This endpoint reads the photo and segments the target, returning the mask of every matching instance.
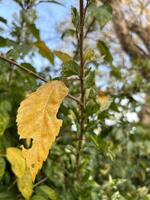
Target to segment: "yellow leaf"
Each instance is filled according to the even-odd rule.
[[[26,165],[25,159],[23,155],[23,153],[20,149],[12,147],[8,148],[7,149],[6,155],[8,160],[11,164],[12,170],[16,176],[17,178],[17,183],[19,191],[21,192],[25,199],[29,199],[29,198],[32,194],[32,190],[33,186],[32,181],[31,174],[29,170]]]
[[[72,57],[66,53],[60,51],[56,51],[54,52],[57,57],[64,62],[67,62],[72,60]]]
[[[17,177],[21,177],[23,176],[26,169],[25,159],[24,158],[21,150],[17,148],[11,147],[7,148],[7,150],[6,155],[8,160],[11,164],[12,170]]]
[[[33,190],[33,187],[31,175],[29,170],[26,170],[26,172],[22,177],[17,179],[17,183],[19,191],[21,192],[24,198],[28,200],[32,194]]]
[[[36,92],[34,92],[25,99],[21,104],[18,110],[17,119],[18,129],[18,133],[20,136],[20,138],[33,139],[32,146],[30,149],[23,148],[22,152],[26,160],[27,167],[31,173],[33,182],[37,173],[41,168],[43,163],[46,159],[48,155],[51,146],[59,132],[60,128],[62,124],[62,120],[58,120],[56,116],[61,103],[64,98],[68,93],[68,89],[63,82],[54,80],[56,81],[51,81],[45,84],[38,88]]]

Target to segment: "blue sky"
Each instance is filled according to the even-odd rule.
[[[58,4],[48,3],[42,3],[36,6],[36,7],[38,18],[36,22],[36,26],[40,29],[41,38],[45,41],[51,49],[59,49],[61,45],[62,41],[60,38],[60,34],[57,29],[57,27],[61,22],[65,22],[65,20],[69,19],[71,13],[70,8],[73,4],[75,7],[75,5],[77,1],[73,0],[61,0],[60,2],[65,6],[56,5]],[[19,17],[19,13],[20,7],[12,0],[3,0],[1,1],[0,2],[0,16],[5,18],[6,19],[7,19],[9,25],[11,26],[12,21],[14,21],[14,17]],[[49,63],[46,59],[42,59],[41,57],[37,57],[34,59],[34,63],[31,63],[36,66],[37,70],[40,70],[42,67],[42,65],[45,66]],[[56,64],[59,65],[59,61],[56,60]],[[4,36],[7,37],[7,35]]]

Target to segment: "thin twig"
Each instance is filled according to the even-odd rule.
[[[17,181],[17,179],[15,179],[12,184],[8,187],[7,191],[11,190],[16,183]]]
[[[42,179],[38,182],[34,184],[33,188],[34,188],[43,183],[49,178],[46,177]]]
[[[45,82],[46,84],[47,80],[46,80],[42,77],[36,73],[21,65],[17,63],[13,60],[9,59],[2,55],[0,55],[0,59],[1,59],[13,65],[14,65],[19,68],[23,70],[29,74],[33,76],[38,79],[40,79],[40,80]],[[69,94],[68,93],[68,97],[73,100],[76,101],[80,106],[81,104],[81,102],[76,98]]]
[[[45,82],[47,82],[45,79],[36,73],[21,65],[10,59],[9,59],[2,55],[0,55],[0,59],[1,59],[9,63],[14,65],[23,70],[29,74],[30,74],[35,77]]]

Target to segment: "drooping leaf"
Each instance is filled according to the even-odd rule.
[[[7,152],[6,153],[8,161],[11,163],[12,170],[16,176],[17,178],[17,183],[19,191],[21,192],[24,197],[24,198],[28,200],[32,194],[33,187],[31,174],[29,169],[27,168],[25,159],[23,155],[23,153],[20,149],[12,147],[8,147],[10,148],[7,148]]]
[[[97,47],[100,52],[103,57],[104,55],[104,60],[109,63],[112,63],[113,59],[113,58],[110,52],[108,47],[107,46],[104,41],[99,40],[97,44]]]
[[[68,94],[68,90],[62,81],[50,81],[37,89],[37,91],[33,93],[22,102],[18,110],[17,119],[18,129],[18,133],[20,136],[20,138],[33,139],[32,146],[30,149],[23,148],[23,154],[26,160],[27,167],[29,168],[32,176],[33,182],[37,173],[41,168],[43,163],[46,159],[53,142],[58,134],[63,121],[57,119],[56,117],[60,104],[65,96]]]
[[[44,57],[48,59],[53,65],[54,63],[54,57],[53,53],[47,46],[44,41],[40,41],[40,40],[36,42],[35,41],[35,46],[39,49],[39,53]]]
[[[40,35],[39,28],[38,30],[35,24],[31,24],[27,23],[27,25],[29,29],[33,35],[37,40],[40,40]]]
[[[54,54],[60,59],[64,62],[68,62],[68,61],[72,60],[72,58],[69,54],[59,51],[55,51]]]
[[[70,62],[66,62],[62,64],[62,76],[64,77],[68,77],[74,75],[79,75],[79,72],[80,68],[78,64],[77,63],[73,61],[68,61]]]

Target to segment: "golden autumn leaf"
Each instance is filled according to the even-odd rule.
[[[20,178],[17,179],[17,183],[19,191],[22,193],[23,197],[28,200],[32,194],[33,190],[32,178],[29,170],[26,170],[24,175]]]
[[[6,156],[11,165],[13,171],[17,178],[17,183],[19,191],[21,192],[24,198],[28,200],[32,194],[33,187],[31,174],[29,170],[26,165],[25,159],[21,150],[17,148],[12,147],[8,147],[10,148],[7,148]]]
[[[20,138],[29,139],[33,139],[32,146],[30,149],[25,149],[24,146],[22,150],[25,160],[26,160],[26,164],[29,169],[31,173],[32,178],[33,182],[37,173],[41,168],[43,163],[46,159],[48,155],[51,146],[59,132],[60,128],[62,124],[62,120],[58,120],[56,116],[61,103],[64,98],[68,93],[68,89],[62,81],[51,81],[45,84],[38,88],[36,92],[34,92],[25,99],[21,104],[18,110],[17,118],[18,132]]]
[[[23,176],[26,169],[25,159],[24,158],[22,154],[22,151],[20,149],[12,147],[11,147],[7,148],[7,150],[6,155],[8,160],[11,164],[12,170],[17,177],[21,177]]]

